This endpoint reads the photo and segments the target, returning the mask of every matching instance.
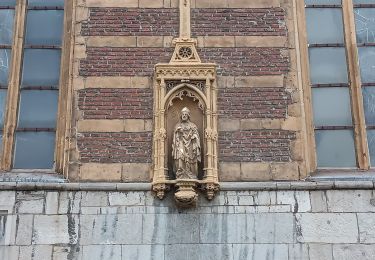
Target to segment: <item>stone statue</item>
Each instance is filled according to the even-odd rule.
[[[174,171],[176,175],[176,179],[198,179],[198,162],[201,162],[201,154],[200,139],[197,127],[194,123],[190,122],[190,110],[185,107],[181,111],[181,122],[177,123],[174,129],[172,148],[172,155],[174,163]]]

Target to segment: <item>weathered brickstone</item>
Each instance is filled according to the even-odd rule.
[[[152,119],[152,89],[117,89],[90,88],[78,91],[78,106],[82,113],[83,119],[127,119],[125,118],[134,119]]]
[[[218,98],[219,118],[239,119],[258,118],[285,118],[287,113],[287,107],[291,102],[291,98],[289,93],[285,91],[285,88],[248,88],[245,87],[241,88],[228,88],[219,90]]]
[[[126,8],[90,8],[88,21],[82,21],[82,29],[81,34],[85,36],[97,36],[124,35],[128,36],[145,35],[156,35],[177,36],[179,19],[178,10],[169,8],[167,9],[160,8],[156,9],[148,8],[153,6],[148,5],[147,8],[130,9]],[[224,9],[210,8],[208,9],[193,9],[191,21],[192,31],[193,36],[202,35],[237,35],[284,36],[286,35],[285,16],[285,11],[281,8],[261,8],[251,9],[247,8],[241,9]]]
[[[243,131],[219,132],[219,155],[221,161],[232,162],[288,162],[291,160],[290,147],[291,140],[295,140],[295,133],[290,131],[280,130],[256,130],[252,131]]]
[[[80,154],[81,162],[86,163],[92,162],[93,163],[147,163],[151,162],[151,157],[152,153],[151,149],[152,143],[152,132],[144,132],[142,133],[81,133],[78,137],[78,146]]]
[[[154,65],[161,62],[168,62],[173,52],[173,48],[121,48],[99,47],[87,47],[87,58],[80,61],[80,75],[84,77],[93,76],[151,76],[153,73]],[[198,49],[199,54],[203,62],[215,62],[218,66],[217,72],[219,76],[248,76],[275,75],[286,74],[289,70],[289,58],[285,54],[285,48],[261,48],[208,48]]]

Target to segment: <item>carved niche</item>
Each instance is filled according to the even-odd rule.
[[[154,73],[154,125],[153,148],[153,190],[158,198],[163,199],[167,191],[173,189],[176,203],[181,207],[192,207],[196,205],[198,197],[198,190],[202,190],[210,201],[219,189],[218,168],[217,97],[216,63],[202,63],[196,48],[198,42],[190,37],[190,0],[180,0],[180,36],[172,41],[175,48],[170,63],[156,65]],[[180,115],[188,112],[188,118]],[[177,152],[176,147],[182,152]]]
[[[173,188],[176,190],[174,197],[179,207],[191,207],[196,205],[199,190],[203,191],[208,199],[212,199],[219,188],[218,175],[218,162],[217,105],[216,64],[211,63],[202,63],[196,49],[196,41],[192,39],[178,39],[174,40],[175,50],[171,60],[168,64],[159,64],[155,65],[154,84],[154,127],[153,150],[153,190],[159,198],[163,199],[167,191]],[[172,143],[174,128],[181,119],[181,111],[184,107],[189,109],[191,116],[191,121],[197,128],[200,138],[201,159],[198,165],[198,173],[196,178],[181,179],[176,177],[172,155]]]

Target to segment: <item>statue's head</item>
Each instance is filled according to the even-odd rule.
[[[184,107],[181,111],[181,118],[182,122],[185,122],[189,120],[190,118],[190,110],[186,107]]]

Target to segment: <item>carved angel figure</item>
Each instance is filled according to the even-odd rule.
[[[174,129],[172,148],[172,155],[174,162],[174,171],[176,175],[176,179],[197,179],[198,173],[198,162],[201,162],[201,154],[200,139],[197,127],[194,123],[190,122],[190,110],[185,107],[181,111],[181,121],[177,123]]]

